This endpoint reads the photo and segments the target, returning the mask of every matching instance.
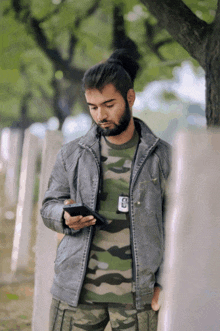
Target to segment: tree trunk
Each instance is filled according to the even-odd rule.
[[[208,42],[206,53],[206,70],[205,68],[206,74],[206,110],[207,126],[220,126],[220,64],[220,42],[219,38],[220,32],[220,11],[218,6],[218,8],[213,26],[213,29]]]
[[[64,122],[65,118],[69,115],[70,115],[70,111],[69,109],[66,101],[64,97],[63,99],[60,83],[55,77],[52,80],[51,84],[53,87],[54,91],[53,100],[52,100],[54,115],[58,118],[59,122],[59,128],[61,128]]]

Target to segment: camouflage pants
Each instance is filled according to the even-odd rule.
[[[50,331],[78,331],[82,330],[91,331],[104,331],[107,324],[110,320],[111,326],[113,331],[118,331],[122,330],[127,331],[157,331],[157,316],[158,314],[148,307],[145,309],[140,311],[130,307],[113,304],[79,304],[77,308],[71,306],[55,299],[52,299],[50,314]]]

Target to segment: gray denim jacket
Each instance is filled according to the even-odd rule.
[[[89,132],[84,136],[68,143],[63,146],[58,154],[57,159],[50,178],[48,188],[44,198],[41,213],[45,225],[55,231],[65,234],[58,248],[55,263],[55,274],[51,292],[53,296],[73,306],[77,306],[86,271],[92,238],[95,230],[95,226],[87,227],[77,231],[67,227],[63,220],[63,203],[65,199],[71,198],[77,202],[83,202],[94,210],[96,207],[101,173],[100,168],[100,142],[97,133],[97,126],[93,125]],[[160,283],[161,270],[164,248],[164,209],[165,185],[170,169],[170,147],[167,143],[156,137],[142,121],[135,119],[135,126],[140,135],[140,139],[132,169],[130,185],[130,216],[131,244],[133,264],[133,278],[137,309],[141,308],[146,304],[151,303],[155,282]]]

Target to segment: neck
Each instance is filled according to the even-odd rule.
[[[116,136],[109,136],[105,138],[111,143],[117,145],[121,145],[129,141],[133,136],[135,128],[133,117],[131,117],[131,119],[127,128],[127,129],[120,134]]]

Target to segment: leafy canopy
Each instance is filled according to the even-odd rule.
[[[51,82],[54,77],[63,78],[62,70],[54,69],[58,64],[50,59],[36,40],[36,35],[31,26],[31,18],[39,22],[39,27],[48,43],[47,47],[51,50],[57,50],[64,61],[70,61],[70,67],[86,70],[90,66],[108,57],[112,53],[113,23],[113,9],[115,5],[123,7],[126,34],[137,44],[141,56],[140,61],[141,69],[135,85],[136,90],[141,91],[146,84],[154,80],[172,78],[172,71],[174,67],[180,65],[182,61],[191,59],[188,53],[176,42],[170,36],[166,30],[162,29],[159,23],[149,12],[146,7],[137,0],[102,0],[98,1],[84,0],[77,1],[65,0],[26,0],[14,1],[18,6],[12,7],[13,1],[9,0],[0,0],[1,24],[0,81],[0,91],[1,101],[0,113],[2,126],[11,125],[13,121],[19,119],[22,98],[30,91],[31,95],[29,102],[29,117],[34,121],[43,121],[53,115],[53,109],[51,101],[54,95],[54,90]],[[214,18],[217,0],[184,0],[185,4],[200,18],[210,24]],[[89,16],[92,3],[96,4],[96,10]],[[71,50],[71,39],[76,41],[75,47]],[[196,60],[192,62],[197,66]]]

